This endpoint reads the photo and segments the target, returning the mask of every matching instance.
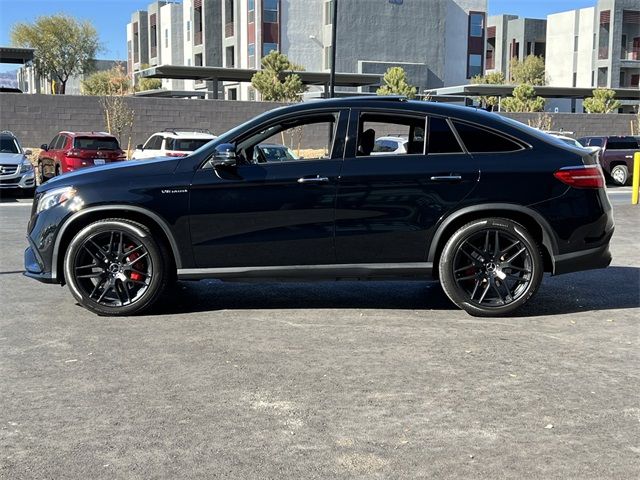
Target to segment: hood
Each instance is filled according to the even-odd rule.
[[[21,163],[26,158],[23,154],[19,153],[15,154],[11,153],[0,153],[0,164],[11,165],[17,165]]]
[[[55,188],[67,186],[80,186],[84,184],[111,182],[120,182],[142,176],[149,177],[157,175],[168,174],[174,171],[182,157],[159,157],[142,161],[133,160],[111,163],[101,166],[85,168],[72,172],[61,175],[50,180],[38,187],[37,192],[43,192]]]

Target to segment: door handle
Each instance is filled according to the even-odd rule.
[[[315,177],[303,177],[298,179],[297,182],[300,184],[323,183],[327,183],[329,182],[329,178],[325,177],[321,177],[318,175]]]
[[[453,174],[455,175],[449,175],[431,176],[430,179],[431,181],[442,182],[458,182],[462,180],[462,176],[461,175],[457,175]]]

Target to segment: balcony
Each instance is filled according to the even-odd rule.
[[[225,38],[229,38],[234,36],[235,26],[234,22],[230,22],[225,24]]]

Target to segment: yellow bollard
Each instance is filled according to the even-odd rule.
[[[640,152],[636,152],[634,155],[633,176],[632,193],[632,205],[637,205],[638,204],[640,188]]]

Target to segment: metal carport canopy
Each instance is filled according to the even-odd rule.
[[[25,64],[33,60],[34,56],[34,49],[28,48],[4,47],[0,47],[0,63],[5,64]]]
[[[196,66],[161,65],[142,70],[138,73],[141,77],[150,78],[181,79],[196,80],[250,82],[254,74],[260,70],[253,69],[228,68],[218,67]],[[380,85],[382,76],[377,74],[347,73],[336,73],[336,86],[359,87]],[[329,72],[292,71],[287,73],[294,73],[299,76],[303,84],[312,85],[327,85],[329,81]]]
[[[471,85],[464,85],[427,90],[424,93],[428,95],[470,97],[485,96],[508,97],[512,95],[515,85],[469,84]],[[595,87],[590,88],[568,87],[544,86],[534,86],[536,95],[545,98],[567,98],[584,99],[592,96]],[[613,88],[616,94],[616,99],[621,100],[640,100],[640,90],[632,88]]]

